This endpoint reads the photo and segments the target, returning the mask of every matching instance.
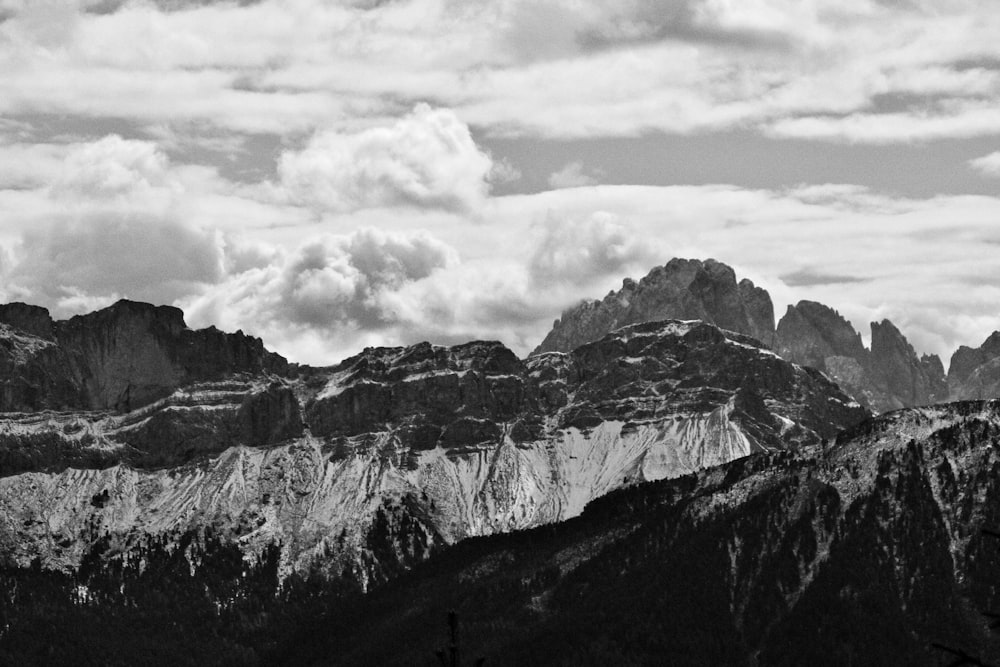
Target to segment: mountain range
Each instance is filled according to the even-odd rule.
[[[429,655],[432,625],[451,606],[468,619],[475,643],[497,664],[662,664],[665,654],[675,664],[867,664],[930,664],[929,642],[940,640],[988,655],[996,649],[977,611],[993,604],[996,556],[980,531],[996,522],[998,408],[992,402],[937,403],[1000,396],[1000,334],[954,353],[947,376],[938,357],[919,356],[892,322],[872,323],[871,349],[834,309],[810,301],[791,306],[777,325],[769,294],[715,260],[672,260],[639,281],[565,312],[536,351],[523,360],[497,341],[367,349],[329,368],[292,364],[251,336],[188,328],[179,309],[127,301],[61,322],[36,306],[11,303],[0,308],[0,662],[105,664],[420,664]],[[126,633],[141,621],[149,645],[109,644],[91,627],[102,616]],[[78,647],[61,654],[59,638],[42,629],[55,616],[74,619]]]
[[[871,349],[865,348],[860,333],[832,307],[806,300],[790,306],[775,326],[774,308],[769,294],[746,278],[737,282],[733,268],[714,260],[673,259],[637,281],[626,279],[620,291],[608,293],[602,300],[585,301],[563,313],[534,353],[569,350],[627,324],[666,318],[699,319],[753,337],[789,361],[821,370],[863,405],[877,412],[962,399],[991,398],[1000,394],[1000,332],[995,332],[978,348],[960,347],[952,357],[947,376],[940,358],[935,355],[918,355],[902,333],[888,320],[871,323]]]

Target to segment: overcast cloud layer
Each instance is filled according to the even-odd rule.
[[[295,361],[329,364],[368,345],[500,339],[523,355],[537,344],[560,311],[584,297],[597,297],[675,256],[721,259],[772,292],[778,313],[802,297],[826,302],[850,318],[865,335],[868,321],[890,317],[920,350],[949,355],[958,344],[978,345],[1000,322],[1000,40],[1000,14],[988,0],[627,0],[623,2],[459,0],[198,2],[193,0],[0,0],[0,299],[39,303],[63,318],[125,297],[185,307],[190,325],[244,329]],[[880,189],[864,176],[878,172],[880,151],[896,156],[906,146],[951,173],[947,189],[923,169],[906,195]],[[685,155],[663,155],[675,180],[629,183],[636,136],[666,147],[671,137],[685,137]],[[759,173],[786,173],[787,160],[825,150],[859,162],[856,181],[829,184],[816,164],[762,189]],[[725,159],[731,137],[760,152],[752,172],[712,185],[711,174]],[[514,139],[533,148],[505,154]]]

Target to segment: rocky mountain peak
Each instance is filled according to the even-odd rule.
[[[41,307],[18,302],[6,304],[0,304],[0,322],[33,336],[44,339],[53,339],[54,323],[47,309]]]
[[[941,360],[932,354],[918,357],[912,346],[894,324],[887,319],[871,324],[872,340],[871,350],[865,349],[860,335],[846,319],[830,307],[812,301],[802,301],[789,308],[777,327],[777,349],[782,356],[793,362],[814,367],[826,373],[859,401],[880,412],[948,400],[948,391]]]
[[[990,398],[1000,395],[1000,330],[991,334],[978,349],[962,346],[952,355],[947,378],[947,382],[952,397],[958,399]]]
[[[566,311],[554,324],[552,330],[534,352],[569,351],[585,343],[595,340],[620,327],[639,322],[667,319],[702,320],[726,329],[749,335],[770,346],[773,342],[774,328],[773,306],[767,292],[745,279],[738,284],[732,267],[713,259],[701,260],[673,258],[665,265],[655,267],[638,282],[627,278],[618,292],[610,292],[602,301],[588,301]]]
[[[881,322],[871,324],[872,339],[871,350],[872,375],[879,381],[887,397],[887,408],[894,409],[917,405],[925,405],[948,399],[948,391],[940,359],[933,355],[925,355],[922,359],[918,357],[914,349],[895,325],[886,319]]]
[[[0,411],[51,409],[111,409],[127,411],[164,397],[184,383],[219,378],[235,372],[287,374],[288,365],[285,359],[264,349],[262,340],[241,334],[225,334],[213,328],[196,331],[187,328],[182,311],[173,307],[122,300],[109,307],[62,321],[52,321],[45,309],[23,304],[10,304],[0,308],[0,322],[47,344],[30,343],[21,338],[0,344]]]
[[[859,333],[839,312],[821,303],[804,300],[790,306],[775,328],[773,304],[767,291],[745,278],[737,282],[734,270],[718,260],[673,259],[653,269],[638,282],[627,278],[619,291],[611,291],[601,301],[586,301],[564,313],[533,354],[549,351],[568,351],[627,325],[664,319],[701,320],[725,329],[753,337],[789,361],[821,370],[862,403],[879,412],[945,400],[950,396],[941,361],[933,356],[919,357],[901,332],[888,320],[872,324],[872,350],[866,349]],[[1000,356],[1000,332],[982,351],[960,350],[957,363],[952,363],[957,377],[964,377],[988,357]],[[998,362],[998,385],[1000,389],[1000,362]]]
[[[860,335],[839,312],[823,304],[812,301],[801,301],[793,306],[789,305],[784,317],[779,321],[776,334],[778,352],[787,359],[802,364],[825,370],[828,365],[826,359],[836,357],[854,360],[860,366],[866,363],[867,351],[864,346]]]
[[[91,329],[98,327],[150,328],[155,327],[170,335],[178,335],[187,327],[182,310],[173,306],[157,305],[125,299],[121,299],[108,307],[84,314],[78,315],[58,324],[59,329]]]

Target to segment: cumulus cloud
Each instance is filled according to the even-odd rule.
[[[1000,150],[969,161],[970,167],[982,175],[989,177],[1000,177]]]
[[[108,135],[100,140],[80,146],[67,156],[59,177],[51,189],[54,195],[70,199],[79,198],[104,201],[122,198],[147,197],[159,190],[172,190],[166,157],[153,142],[122,139],[119,135]]]
[[[36,193],[51,205],[19,239],[7,279],[10,291],[54,309],[59,316],[124,296],[166,304],[222,277],[223,247],[220,234],[185,222],[180,175],[152,142],[126,140],[113,135],[93,142],[69,146],[64,159],[52,168],[53,182]]]
[[[48,185],[61,168],[66,154],[66,147],[52,144],[34,144],[18,142],[6,144],[0,142],[0,190],[7,189],[25,190],[41,188]]]
[[[282,155],[278,169],[281,181],[292,197],[319,208],[342,212],[374,207],[402,205],[471,212],[481,205],[488,192],[488,179],[493,165],[489,157],[476,146],[468,127],[450,110],[433,108],[420,103],[411,113],[389,126],[369,128],[354,133],[327,131],[315,134],[303,150],[286,152]]]
[[[593,176],[585,172],[583,164],[578,161],[572,161],[559,170],[551,174],[548,179],[549,185],[553,188],[568,188],[592,185],[597,184],[597,179]]]
[[[542,233],[529,262],[530,275],[540,284],[567,283],[587,284],[609,275],[620,276],[635,265],[656,260],[656,243],[641,239],[615,214],[599,211],[581,219],[549,214],[540,226]]]
[[[266,334],[279,343],[305,335],[321,333],[329,338],[332,345],[343,344],[343,340],[364,341],[366,333],[378,333],[400,323],[402,316],[393,305],[390,295],[411,283],[423,280],[458,261],[453,248],[424,233],[392,234],[369,228],[346,235],[327,235],[310,240],[292,251],[275,256],[269,264],[252,267],[185,301],[194,323],[220,323],[231,328],[242,328]]]

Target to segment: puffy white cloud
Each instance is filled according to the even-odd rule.
[[[976,171],[985,176],[992,177],[996,177],[1000,176],[1000,150],[969,161],[969,165]]]
[[[548,179],[548,184],[553,188],[568,188],[592,185],[597,184],[597,179],[592,175],[585,172],[583,164],[578,161],[573,161],[568,163],[559,170],[551,174]]]
[[[168,160],[153,142],[126,140],[116,135],[108,135],[100,140],[80,146],[66,157],[60,174],[52,189],[54,195],[70,199],[80,198],[102,201],[136,197],[147,197],[157,190],[174,190],[168,170]]]
[[[62,167],[67,150],[65,146],[50,144],[36,144],[17,142],[5,144],[0,141],[0,190],[7,189],[25,190],[41,188],[51,183]]]
[[[405,318],[394,306],[391,295],[409,284],[423,280],[457,262],[457,255],[452,248],[425,233],[393,234],[367,228],[348,235],[327,235],[315,238],[290,251],[273,255],[268,263],[262,262],[228,278],[212,288],[182,300],[195,324],[217,323],[224,326],[254,331],[281,347],[303,337],[327,337],[325,351],[340,350],[346,354],[352,351],[350,343],[363,342],[400,324]]]
[[[488,192],[488,179],[493,165],[489,157],[476,146],[466,125],[451,110],[430,108],[427,104],[419,104],[412,112],[390,126],[369,128],[353,133],[326,131],[314,135],[303,150],[286,152],[282,156],[278,168],[282,184],[293,197],[318,208],[344,212],[373,207],[406,205],[472,212],[481,205]]]
[[[609,275],[620,278],[631,269],[658,261],[657,245],[655,241],[641,239],[615,214],[599,211],[581,219],[570,216],[557,216],[550,213],[540,225],[541,237],[537,242],[529,264],[530,274],[540,286],[547,287],[554,283],[590,284]]]

